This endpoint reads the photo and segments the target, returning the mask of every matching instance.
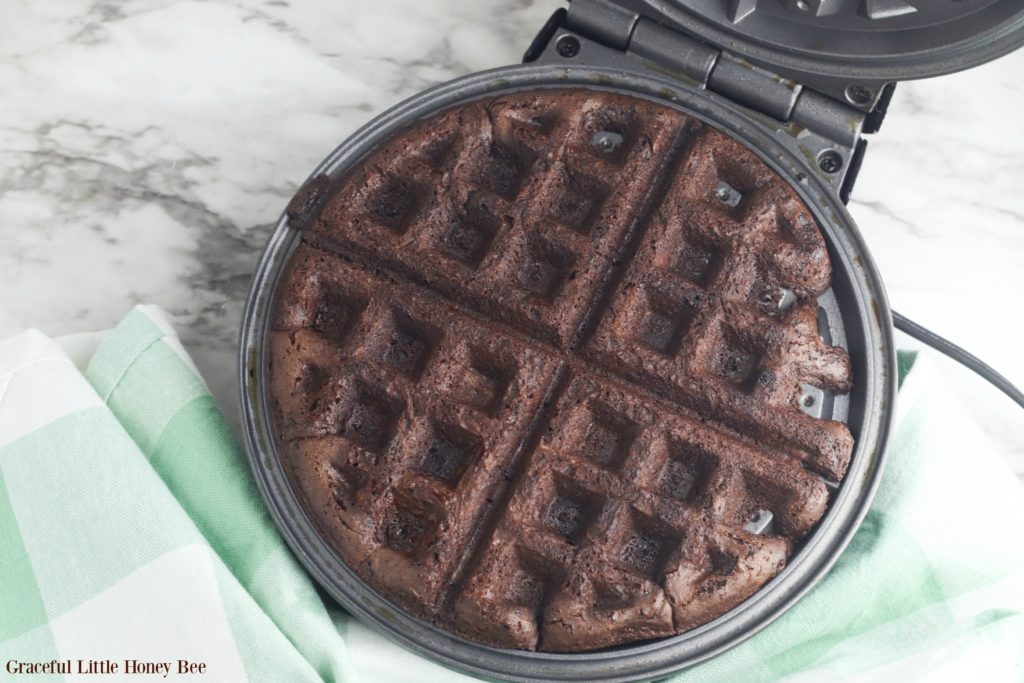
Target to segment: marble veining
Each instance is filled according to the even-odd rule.
[[[220,404],[236,423],[235,355],[240,314],[255,262],[282,208],[302,180],[337,143],[380,111],[430,85],[474,71],[516,62],[540,25],[560,3],[553,0],[377,0],[373,2],[293,3],[283,0],[61,0],[47,3],[7,0],[0,7],[0,288],[0,336],[31,325],[54,335],[109,328],[136,302],[155,302],[168,310]],[[1019,284],[1024,281],[1024,138],[1019,131],[1024,99],[1024,51],[966,73],[900,86],[883,130],[873,140],[850,207],[878,261],[896,309],[973,350],[1019,384],[1024,384]],[[1019,475],[1024,477],[1024,417],[1010,402],[952,363],[940,362],[946,378],[964,396],[964,405],[990,433]]]

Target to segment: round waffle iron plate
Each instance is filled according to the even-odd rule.
[[[833,271],[833,287],[820,299],[831,342],[847,349],[855,372],[849,401],[838,401],[822,417],[846,420],[857,443],[845,480],[832,492],[829,508],[819,525],[796,547],[786,567],[756,594],[726,614],[702,626],[676,636],[586,653],[558,654],[492,648],[469,641],[410,616],[371,589],[320,536],[296,496],[278,454],[272,432],[266,368],[265,343],[276,284],[301,234],[282,216],[259,263],[244,313],[239,361],[243,422],[249,458],[260,490],[278,527],[302,564],[331,596],[357,617],[407,647],[452,666],[487,677],[514,680],[635,680],[659,677],[714,656],[754,634],[783,613],[822,578],[846,546],[866,512],[880,477],[895,395],[896,372],[890,312],[883,285],[859,233],[841,202],[805,163],[776,142],[768,131],[726,104],[709,99],[704,92],[658,76],[583,66],[528,65],[510,67],[468,76],[421,93],[375,119],[339,146],[312,174],[340,178],[384,140],[414,122],[461,103],[510,91],[544,88],[590,88],[644,97],[681,110],[740,140],[792,186],[814,214],[827,243]]]

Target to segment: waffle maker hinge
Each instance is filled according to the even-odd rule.
[[[568,10],[558,10],[543,28],[526,54],[524,61],[554,62],[568,60],[580,60],[590,64],[624,67],[623,57],[633,62],[627,67],[671,77],[725,99],[742,108],[760,123],[774,130],[779,140],[808,160],[808,166],[829,184],[845,203],[848,199],[866,148],[862,134],[877,132],[893,89],[887,86],[873,111],[867,113],[797,82],[755,65],[744,59],[706,44],[693,36],[663,25],[622,4],[606,0],[572,0]]]

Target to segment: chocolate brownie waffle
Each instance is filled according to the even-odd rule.
[[[310,517],[348,565],[375,589],[410,613],[471,639],[496,646],[553,651],[582,651],[675,634],[707,622],[742,602],[781,570],[795,545],[822,516],[830,499],[826,482],[843,478],[854,443],[845,424],[810,416],[799,405],[803,386],[839,394],[850,389],[849,357],[818,334],[818,299],[830,286],[831,269],[822,234],[794,190],[740,143],[673,109],[639,98],[589,90],[546,90],[512,94],[462,105],[396,134],[332,187],[319,207],[316,192],[300,194],[291,210],[303,236],[278,285],[268,348],[273,420],[280,455]]]

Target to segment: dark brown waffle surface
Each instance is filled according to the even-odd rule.
[[[553,90],[513,94],[466,104],[399,132],[343,179],[318,215],[310,221],[279,285],[267,347],[274,429],[282,458],[309,515],[347,564],[374,588],[409,612],[470,639],[502,647],[576,652],[671,635],[707,622],[742,602],[782,569],[795,543],[819,520],[829,502],[825,481],[843,478],[854,444],[846,425],[806,415],[799,405],[802,385],[837,393],[850,390],[851,367],[846,353],[821,341],[817,298],[829,288],[831,269],[822,234],[792,188],[739,143],[677,111],[649,101],[597,91]]]

